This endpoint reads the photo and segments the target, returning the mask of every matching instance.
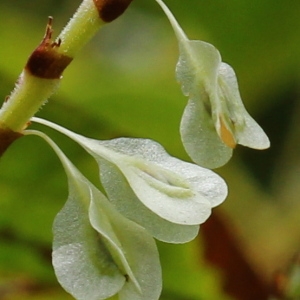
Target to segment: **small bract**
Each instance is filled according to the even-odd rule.
[[[256,149],[265,149],[269,147],[270,143],[268,138],[262,129],[248,113],[243,104],[239,92],[236,76],[232,68],[227,64],[222,62],[220,53],[214,46],[203,41],[189,40],[166,5],[160,0],[155,0],[162,8],[167,16],[174,30],[179,43],[179,47],[180,55],[176,70],[177,79],[181,83],[183,94],[190,97],[182,118],[180,131],[183,144],[187,152],[194,162],[200,165],[211,169],[219,167],[228,162],[232,155],[232,151],[238,143],[239,144]]]

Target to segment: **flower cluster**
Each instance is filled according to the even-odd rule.
[[[44,138],[55,150],[63,164],[69,180],[69,199],[61,212],[57,215],[54,225],[53,263],[57,277],[63,287],[77,299],[87,299],[86,290],[92,291],[88,299],[105,299],[118,292],[120,299],[158,299],[161,289],[161,273],[159,260],[153,237],[164,242],[181,243],[190,241],[197,235],[200,225],[209,217],[212,208],[221,203],[227,197],[227,187],[223,179],[213,172],[197,165],[182,161],[169,155],[161,146],[152,140],[144,139],[121,138],[108,141],[100,141],[84,137],[58,125],[39,118],[33,118],[32,120],[53,128],[73,139],[95,158],[99,165],[100,178],[107,197],[83,176],[66,157],[50,138],[40,132],[27,130],[26,134],[35,134]]]
[[[106,299],[116,294],[122,300],[158,300],[162,287],[161,270],[158,252],[153,238],[170,243],[184,243],[193,239],[198,234],[199,226],[210,216],[212,208],[223,202],[227,195],[227,186],[223,179],[209,169],[223,166],[230,158],[237,143],[260,150],[269,147],[269,140],[263,131],[245,110],[239,94],[235,73],[230,66],[222,62],[218,50],[208,43],[189,40],[169,10],[161,0],[156,0],[165,12],[171,23],[179,42],[180,56],[176,71],[177,77],[182,86],[182,92],[190,98],[182,118],[180,131],[183,144],[187,152],[196,164],[185,162],[169,155],[160,144],[148,139],[128,138],[120,138],[104,141],[87,138],[51,122],[33,117],[32,121],[48,126],[64,134],[82,146],[98,162],[100,178],[104,193],[99,190],[81,174],[49,137],[38,131],[28,130],[24,133],[37,135],[45,139],[54,149],[61,161],[68,177],[69,187],[69,198],[62,210],[58,214],[54,223],[53,265],[58,279],[62,286],[78,300],[93,300]]]
[[[247,112],[242,103],[235,74],[232,68],[222,61],[219,51],[206,42],[189,40],[165,4],[160,0],[156,0],[169,18],[179,43],[180,55],[176,70],[177,79],[182,85],[182,91],[189,99],[182,118],[180,130],[182,142],[188,154],[196,164],[182,161],[169,155],[160,144],[148,139],[124,138],[102,141],[87,138],[51,122],[33,117],[31,121],[48,126],[64,134],[82,146],[98,162],[100,179],[104,192],[95,187],[69,160],[56,144],[43,132],[32,130],[24,130],[24,124],[57,87],[63,70],[70,63],[83,41],[87,41],[100,26],[117,18],[133,0],[84,0],[77,13],[56,41],[52,40],[52,18],[47,26],[46,34],[41,44],[32,54],[9,101],[0,111],[0,140],[6,143],[0,147],[0,156],[10,143],[23,134],[40,136],[49,143],[60,159],[68,178],[69,198],[54,220],[53,264],[57,278],[62,286],[78,300],[102,300],[118,294],[119,300],[158,300],[162,287],[162,276],[158,253],[154,239],[170,243],[184,243],[192,240],[198,233],[200,225],[210,216],[212,208],[223,202],[227,196],[227,186],[222,178],[209,169],[221,167],[230,159],[233,150],[237,144],[259,149],[269,148],[269,141],[265,133]],[[23,103],[33,107],[24,117]]]

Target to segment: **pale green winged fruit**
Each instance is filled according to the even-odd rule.
[[[180,56],[176,69],[176,76],[182,87],[183,94],[190,97],[182,118],[180,131],[183,144],[187,152],[194,162],[204,167],[212,169],[224,165],[231,158],[233,150],[237,144],[239,144],[256,149],[265,149],[269,147],[270,143],[268,138],[262,129],[248,113],[243,104],[239,92],[236,76],[232,68],[227,64],[222,62],[220,53],[214,46],[203,41],[189,40],[166,5],[160,0],[156,0],[167,16],[174,30],[179,43]]]
[[[145,229],[121,215],[113,206],[104,195],[87,180],[68,159],[51,139],[40,131],[29,130],[24,133],[37,135],[46,140],[55,151],[60,159],[68,176],[69,196],[65,205],[55,218],[53,229],[54,237],[52,258],[55,271],[58,280],[63,287],[78,300],[97,300],[106,299],[118,293],[118,300],[155,300],[159,299],[162,287],[161,269],[159,259],[159,255],[154,240]]]
[[[84,137],[48,121],[32,117],[32,121],[38,122],[58,130],[78,143],[88,151],[96,160],[99,164],[101,181],[110,200],[122,214],[145,228],[156,238],[162,241],[174,243],[183,243],[191,240],[198,234],[199,226],[209,217],[212,208],[223,202],[227,195],[227,187],[223,179],[213,172],[196,165],[182,161],[171,156],[158,144],[152,140],[144,139],[121,138],[108,141],[100,141]]]

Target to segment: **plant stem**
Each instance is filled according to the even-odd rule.
[[[74,57],[77,52],[90,40],[105,22],[99,18],[99,14],[92,0],[84,0],[72,18],[67,25],[59,35],[58,40],[63,41],[58,49],[58,52],[71,57]]]
[[[30,119],[39,109],[45,102],[52,93],[55,92],[58,87],[60,79],[56,79],[50,80],[36,77],[31,75],[28,71],[24,70],[20,76],[19,81],[16,86],[9,99],[4,103],[2,108],[0,111],[0,126],[3,128],[8,128],[13,131],[17,132],[21,132],[24,128]]]
[[[0,110],[0,156],[15,139],[20,136],[29,123],[30,119],[58,88],[64,70],[69,64],[77,53],[105,23],[112,21],[122,14],[129,5],[132,0],[83,0],[73,17],[66,26],[56,40],[52,40],[52,19],[50,16],[46,29],[45,35],[41,43],[33,52],[29,58],[11,94],[6,100]]]

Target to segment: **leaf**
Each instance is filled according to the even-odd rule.
[[[174,30],[179,43],[180,56],[176,69],[176,76],[182,87],[183,94],[189,97],[189,101],[182,118],[180,130],[183,144],[190,157],[198,164],[204,167],[211,168],[216,168],[225,164],[232,157],[232,150],[238,144],[257,149],[264,149],[270,146],[269,139],[261,128],[251,117],[246,110],[242,102],[239,92],[235,73],[231,67],[221,61],[221,56],[219,52],[214,46],[202,41],[189,40],[166,5],[160,0],[156,0],[167,16]]]
[[[120,211],[147,229],[156,237],[164,241],[179,242],[184,242],[191,239],[195,236],[198,226],[179,230],[180,234],[175,234],[179,226],[172,226],[169,222],[181,225],[198,225],[204,222],[209,216],[211,212],[211,208],[221,203],[227,197],[227,187],[224,181],[217,175],[211,171],[172,157],[156,142],[146,139],[137,139],[121,138],[110,141],[98,141],[81,136],[57,125],[44,120],[34,118],[33,120],[49,126],[65,134],[83,146],[99,163],[101,171],[101,179],[109,196]],[[161,219],[157,225],[153,225],[153,212]],[[135,206],[137,199],[146,207],[139,205]],[[116,175],[118,181],[122,185],[116,184]],[[166,226],[163,231],[159,225]],[[122,173],[121,177],[115,172]]]
[[[122,216],[113,206],[104,195],[85,178],[67,158],[50,138],[40,132],[34,131],[25,131],[29,134],[35,134],[45,139],[53,148],[62,162],[68,177],[69,187],[69,197],[67,203],[55,219],[54,226],[53,263],[57,277],[62,286],[77,299],[105,299],[119,293],[119,300],[158,300],[162,288],[161,271],[158,252],[153,238],[143,228]]]

